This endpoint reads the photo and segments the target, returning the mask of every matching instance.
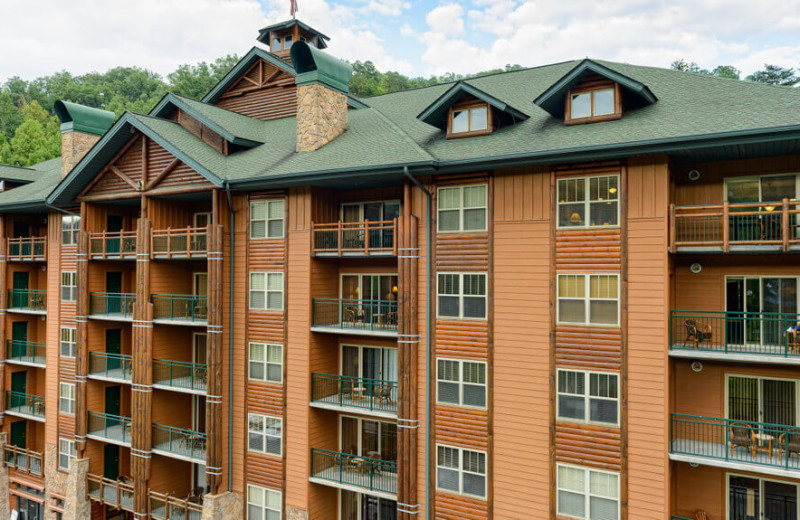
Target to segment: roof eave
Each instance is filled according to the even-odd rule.
[[[519,120],[523,120],[528,119],[528,115],[474,86],[463,81],[459,81],[444,93],[435,101],[419,114],[416,118],[432,126],[438,126],[440,112],[451,103],[456,96],[463,94],[471,95],[487,103],[496,109],[506,113]]]
[[[292,75],[296,75],[294,70],[290,64],[266,51],[258,47],[253,47],[211,90],[200,100],[205,103],[212,103],[244,73],[252,66],[254,59],[259,58],[263,59],[280,69]]]

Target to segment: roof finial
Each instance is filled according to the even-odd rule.
[[[295,14],[298,10],[297,0],[290,0],[290,13],[293,19],[295,19]]]

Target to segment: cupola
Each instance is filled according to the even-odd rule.
[[[331,38],[304,23],[296,19],[292,19],[265,27],[259,31],[258,41],[268,46],[271,53],[276,55],[287,61],[291,61],[290,52],[292,45],[296,42],[301,41],[318,49],[323,49],[327,47],[327,42]]]

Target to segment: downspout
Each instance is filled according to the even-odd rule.
[[[46,207],[54,210],[68,214],[72,216],[75,216],[80,218],[80,215],[65,209],[59,208],[45,201],[44,203]]]
[[[431,244],[432,238],[432,195],[410,172],[408,166],[404,166],[404,175],[426,195],[427,206],[426,211],[426,323],[425,343],[426,353],[425,359],[426,367],[426,400],[425,425],[425,520],[430,519],[430,435],[431,413],[431,383],[432,383],[430,362],[431,346],[431,302],[432,298],[431,275],[431,268],[432,264],[431,255],[432,248]]]
[[[230,217],[230,234],[229,245],[230,249],[229,296],[229,360],[228,409],[228,491],[232,493],[232,449],[233,427],[233,368],[234,364],[233,357],[233,327],[234,305],[234,240],[235,220],[229,183],[225,180],[224,187],[227,195]]]

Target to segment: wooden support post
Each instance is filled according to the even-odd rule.
[[[0,341],[5,340],[6,338],[5,316],[7,307],[7,263],[9,250],[7,246],[6,229],[7,222],[5,216],[0,214]],[[3,413],[5,409],[5,377],[0,377],[0,427],[4,424],[3,417]],[[0,367],[4,366],[6,352],[0,343]]]
[[[86,216],[87,204],[82,202],[81,207],[81,219],[77,245],[77,256],[76,279],[77,288],[76,295],[76,334],[75,379],[76,383],[75,394],[75,434],[77,457],[79,459],[84,457],[86,445],[86,436],[88,431],[87,378],[89,365],[88,360],[88,316],[89,312],[88,255],[89,247]],[[58,298],[60,295],[50,295],[50,298]]]
[[[670,203],[669,208],[669,215],[670,219],[669,224],[669,231],[670,235],[669,246],[672,253],[676,252],[676,224],[675,205]]]
[[[789,252],[789,241],[790,231],[789,220],[789,202],[787,198],[782,199],[782,248],[783,252]]]
[[[207,271],[208,277],[207,360],[206,443],[206,478],[211,494],[219,494],[222,481],[222,449],[224,431],[222,425],[223,397],[223,315],[222,311],[223,301],[222,297],[223,283],[223,225],[217,224],[209,226],[208,242],[209,246]]]
[[[722,233],[723,239],[723,252],[729,252],[730,247],[729,238],[730,229],[729,220],[729,203],[726,199],[723,203]]]

